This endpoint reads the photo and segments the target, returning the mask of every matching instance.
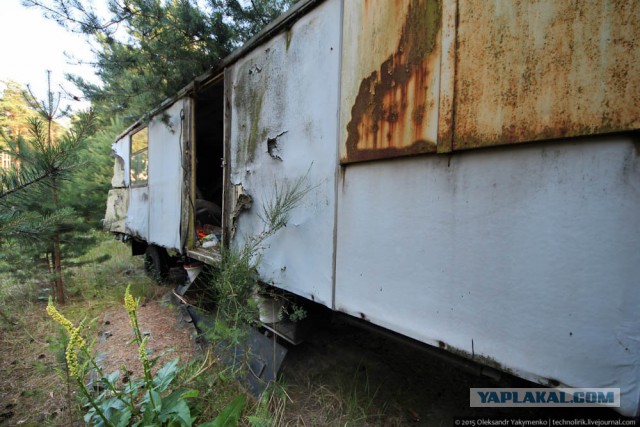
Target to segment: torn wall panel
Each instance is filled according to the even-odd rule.
[[[129,190],[129,203],[125,223],[125,227],[128,234],[142,240],[147,241],[149,236],[148,232],[149,220],[149,190],[147,186],[141,187],[131,187]]]
[[[114,188],[109,191],[107,199],[107,207],[103,224],[103,228],[107,231],[115,233],[126,233],[126,228],[125,224],[129,205],[129,188]]]
[[[312,189],[293,212],[288,225],[267,241],[259,268],[262,279],[292,292],[329,306],[332,302],[334,209],[337,148],[336,140],[339,76],[340,28],[340,0],[331,0],[322,4],[312,13],[301,18],[293,27],[277,36],[236,63],[233,68],[233,87],[230,162],[232,169],[230,179],[233,185],[242,185],[243,192],[252,198],[252,208],[238,213],[234,244],[240,244],[247,237],[258,233],[264,228],[260,216],[266,203],[273,200],[276,184],[281,189],[303,177]]]
[[[130,138],[128,134],[112,144],[112,155],[114,158],[114,172],[111,183],[112,187],[116,188],[129,186],[130,182],[129,177],[130,161],[129,157],[130,145]]]

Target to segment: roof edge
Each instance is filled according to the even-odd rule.
[[[305,15],[325,0],[301,0],[279,16],[241,46],[225,57],[214,67],[197,77],[171,97],[166,99],[159,105],[137,120],[123,131],[116,136],[115,140],[118,141],[133,130],[139,127],[153,116],[173,105],[176,101],[191,93],[195,93],[201,88],[205,87],[217,80],[225,68],[239,60],[257,47],[270,40],[284,30],[289,28],[303,16]]]

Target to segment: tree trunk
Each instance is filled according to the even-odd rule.
[[[56,231],[54,235],[53,242],[53,260],[54,268],[55,280],[57,295],[57,300],[59,304],[64,304],[65,300],[63,287],[62,272],[61,260],[60,239],[59,233]]]
[[[53,251],[51,250],[45,253],[46,263],[49,275],[48,275],[50,287],[50,293],[52,298],[57,298],[57,286],[55,281],[53,278],[53,270],[54,272],[53,263]]]
[[[53,237],[53,263],[54,271],[57,296],[57,300],[59,304],[64,304],[65,300],[64,293],[62,275],[61,257],[60,240],[60,234],[58,230],[55,229]],[[59,209],[59,203],[58,194],[57,181],[54,177],[52,180],[52,195],[55,209]]]

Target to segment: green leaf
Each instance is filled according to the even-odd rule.
[[[234,427],[238,425],[241,415],[246,403],[246,399],[245,395],[240,395],[235,399],[212,421],[200,425],[197,427]]]
[[[132,414],[131,410],[127,407],[118,411],[114,411],[108,418],[116,427],[124,427],[128,426],[131,418]]]
[[[91,421],[91,420],[95,414],[96,413],[94,408],[92,406],[87,412],[84,417],[84,420],[85,424],[89,424]]]
[[[179,370],[178,365],[178,359],[174,359],[166,364],[156,372],[155,376],[153,380],[154,387],[158,392],[162,392],[166,390],[174,379]]]
[[[120,371],[118,370],[115,371],[102,378],[103,383],[105,381],[106,381],[111,384],[114,385],[116,384],[118,379],[120,375]]]
[[[182,398],[186,399],[189,398],[195,398],[199,396],[199,391],[194,389],[192,390],[188,390],[182,394]]]
[[[149,394],[153,403],[155,410],[156,413],[160,413],[162,409],[162,400],[160,394],[155,390],[150,390]]]
[[[192,421],[191,417],[190,410],[185,400],[177,400],[168,408],[163,406],[163,411],[158,417],[161,422],[165,423],[169,421],[179,421],[180,425],[190,427],[192,426]],[[172,424],[171,422],[168,424]]]
[[[199,394],[197,390],[191,390],[179,389],[174,391],[170,394],[162,399],[163,412],[170,412],[172,407],[178,402],[183,400],[187,398],[195,397]]]
[[[123,405],[119,405],[120,401],[114,397],[106,400],[99,404],[100,409],[103,413],[107,414],[111,412],[112,409],[120,410],[122,406]]]
[[[195,397],[199,394],[197,390],[190,390],[180,389],[175,391],[163,398],[162,407],[162,412],[159,416],[159,419],[163,422],[170,420],[179,420],[181,426],[191,426],[192,424],[191,413],[188,405],[184,399]]]
[[[134,425],[146,426],[144,427],[150,426],[157,425],[156,421],[156,414],[152,405],[148,398],[148,392],[145,397],[146,403],[143,404],[141,409],[143,413],[143,418]]]

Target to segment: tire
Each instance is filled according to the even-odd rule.
[[[148,245],[148,246],[145,252],[144,261],[144,267],[147,274],[155,280],[159,284],[166,282],[169,273],[168,254],[164,248],[154,245]]]

